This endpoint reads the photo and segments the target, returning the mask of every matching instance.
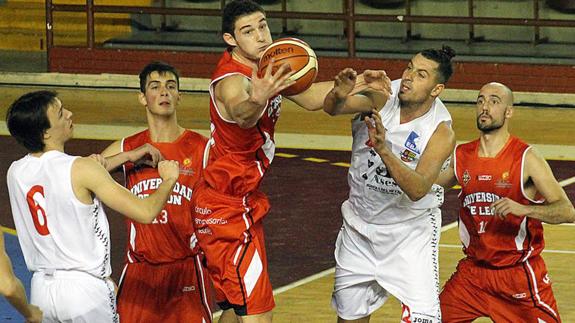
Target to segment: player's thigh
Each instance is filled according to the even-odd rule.
[[[388,293],[374,280],[348,285],[333,292],[332,297],[332,306],[336,311],[339,318],[346,320],[358,320],[369,316],[383,305],[388,298]]]
[[[452,275],[452,277],[446,283],[440,295],[440,302],[442,317],[442,322],[447,323],[454,323],[471,322],[477,318],[488,315],[488,305],[490,300],[486,299],[486,294],[474,285],[474,283],[466,279],[465,274],[458,271]]]
[[[38,305],[46,314],[44,319],[49,323],[51,320],[63,322],[117,322],[115,291],[113,282],[108,279],[100,279],[87,274],[79,273],[81,274],[66,275],[63,277],[57,274],[54,276],[38,276],[32,279],[34,283],[31,291],[33,303]]]
[[[388,296],[387,292],[379,285],[375,279],[375,273],[377,269],[375,265],[376,261],[374,257],[373,248],[369,239],[361,233],[344,223],[337,237],[335,254],[336,264],[335,280],[334,291],[332,295],[332,305],[337,312],[339,317],[346,320],[356,320],[368,316],[380,307],[387,300]]]

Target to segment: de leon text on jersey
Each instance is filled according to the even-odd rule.
[[[501,198],[497,195],[490,192],[475,192],[464,197],[463,207],[468,208],[471,215],[492,216],[493,214],[490,205]]]
[[[150,194],[157,189],[162,182],[162,178],[153,178],[151,179],[146,179],[138,182],[131,188],[131,192],[141,198],[145,198]],[[191,200],[192,194],[192,189],[178,182],[177,181],[172,191],[175,194],[171,194],[166,204],[182,205],[182,197],[189,201]]]

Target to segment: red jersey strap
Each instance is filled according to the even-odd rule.
[[[217,65],[216,69],[212,75],[212,80],[216,80],[227,74],[236,74],[241,73],[251,79],[252,73],[252,68],[239,62],[233,58],[230,48],[224,52]]]

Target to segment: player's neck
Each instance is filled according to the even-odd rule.
[[[400,124],[407,123],[420,117],[426,114],[432,107],[433,101],[428,100],[422,103],[415,103],[410,104],[406,103],[401,103],[400,108]]]
[[[185,130],[184,128],[179,126],[175,117],[166,119],[162,118],[154,118],[148,117],[148,126],[150,135],[150,139],[154,142],[172,142],[176,140]]]
[[[480,137],[480,145],[478,153],[480,157],[496,157],[499,152],[504,148],[509,139],[510,133],[505,129],[501,128],[492,132],[486,133],[482,133]]]
[[[43,150],[44,151],[31,153],[29,154],[35,157],[40,157],[44,154],[51,151],[55,151],[64,152],[64,146],[63,144],[59,145],[56,145],[52,143],[48,142],[46,142]]]
[[[236,46],[231,52],[233,59],[253,69],[257,69],[257,61],[254,61],[238,53],[239,50]]]

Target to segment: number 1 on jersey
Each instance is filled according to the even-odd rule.
[[[479,234],[485,233],[486,225],[487,225],[486,221],[481,221],[479,224],[480,227],[478,231]]]
[[[43,186],[35,185],[28,192],[26,198],[33,220],[34,226],[39,234],[43,236],[50,234],[47,224],[47,217],[46,212],[44,208],[46,204],[45,199]]]

